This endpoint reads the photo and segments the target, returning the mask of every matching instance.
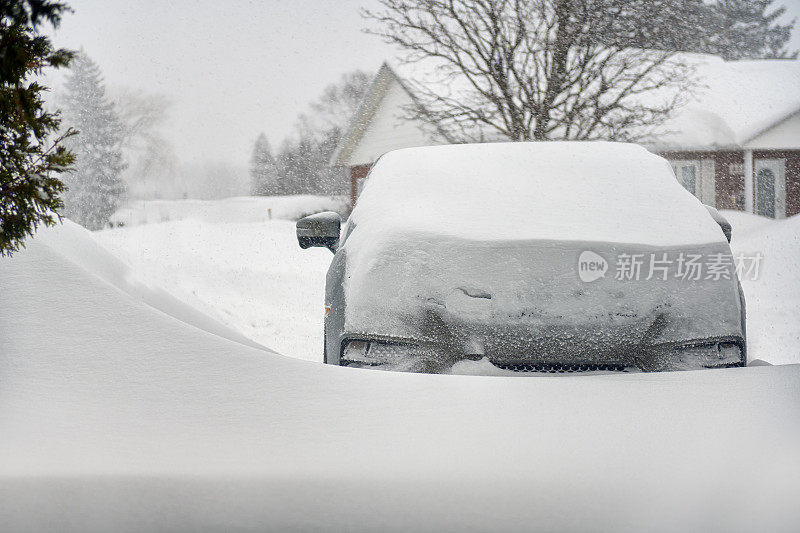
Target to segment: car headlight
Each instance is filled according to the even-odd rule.
[[[443,357],[435,350],[410,344],[394,343],[379,341],[351,340],[345,345],[340,362],[341,366],[366,367],[372,367],[387,370],[418,372],[435,372],[444,361]]]
[[[415,347],[408,345],[384,343],[372,341],[354,340],[347,343],[342,355],[342,360],[351,363],[361,363],[372,366],[398,363],[404,358],[409,356],[413,351]]]
[[[729,342],[715,342],[711,343],[687,343],[674,345],[653,347],[640,365],[643,370],[650,371],[677,370],[686,370],[740,366],[744,364],[741,347],[737,343]]]

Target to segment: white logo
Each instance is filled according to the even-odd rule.
[[[604,258],[595,252],[589,251],[583,251],[580,255],[578,261],[578,271],[581,281],[586,282],[591,282],[603,277],[608,269],[608,264]]]

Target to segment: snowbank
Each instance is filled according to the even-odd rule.
[[[130,275],[166,289],[189,305],[209,314],[251,339],[286,355],[314,361],[322,361],[322,304],[324,296],[325,275],[331,256],[327,250],[317,249],[301,250],[297,247],[293,223],[277,220],[265,223],[218,224],[187,220],[94,232],[95,239],[130,266]],[[757,280],[745,280],[743,284],[748,303],[749,357],[776,363],[800,363],[800,297],[795,296],[800,290],[800,276],[793,260],[800,255],[799,231],[784,231],[774,237],[765,237],[772,229],[793,224],[795,219],[777,221],[736,211],[722,212],[733,225],[733,253],[764,251],[761,243],[772,243],[762,264],[769,272],[777,257],[785,274],[782,278],[766,275]],[[750,232],[763,230],[763,235],[749,239]]]
[[[761,257],[757,279],[745,276],[742,282],[747,304],[747,325],[749,357],[764,360],[774,364],[800,363],[800,262],[800,215],[784,220],[772,220],[750,214],[732,211],[723,211],[723,215],[731,222],[733,228],[732,249],[735,254],[743,254],[747,257],[755,257],[759,253]]]
[[[184,220],[108,230],[92,233],[95,239],[130,266],[130,271],[139,279],[146,280],[157,285],[257,342],[288,356],[322,362],[325,274],[332,257],[328,250],[317,248],[302,251],[298,246],[293,222],[282,220],[246,223],[214,223],[195,220]]]
[[[193,220],[205,222],[223,222],[230,223],[253,222],[262,222],[273,219],[288,220],[296,220],[310,214],[323,211],[334,211],[345,214],[349,206],[349,200],[342,196],[293,195],[295,196],[238,197],[221,200],[154,200],[133,202],[130,206],[122,208],[111,217],[110,223],[112,227],[148,224],[172,221]]]
[[[43,229],[37,233],[35,247],[46,246],[50,251],[59,255],[61,260],[77,265],[89,275],[94,276],[109,284],[129,297],[178,320],[227,339],[258,348],[264,348],[237,331],[223,325],[214,316],[215,312],[212,308],[201,312],[195,302],[190,298],[179,299],[162,289],[160,285],[153,285],[147,281],[149,278],[139,276],[116,256],[111,254],[94,239],[93,234],[81,226],[65,219],[61,226]],[[53,277],[57,282],[59,278],[58,272],[54,272]],[[58,298],[58,284],[53,288]]]
[[[333,367],[290,359],[222,338],[158,311],[95,273],[97,263],[84,231],[67,238],[87,251],[71,257],[41,234],[13,258],[0,260],[0,522],[6,530],[114,531],[169,530],[513,530],[647,530],[791,531],[800,520],[800,407],[800,365],[694,372],[574,377],[518,378],[399,374]]]
[[[767,230],[773,227],[782,221],[735,210],[721,210],[720,212],[731,224],[733,229],[732,242],[734,246],[745,237],[756,231]],[[796,243],[790,242],[785,243],[788,247]]]

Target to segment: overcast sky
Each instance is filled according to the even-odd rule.
[[[258,132],[265,131],[274,146],[291,131],[296,115],[330,83],[346,71],[356,68],[374,71],[392,50],[376,38],[363,34],[359,8],[364,0],[304,1],[187,0],[183,1],[145,0],[69,0],[75,12],[65,18],[55,37],[56,45],[81,48],[101,67],[108,86],[125,86],[168,95],[174,101],[168,135],[183,162],[210,160],[225,161],[238,165],[245,165]]]
[[[75,12],[65,18],[54,40],[59,47],[82,48],[99,64],[110,87],[120,86],[165,94],[174,101],[167,134],[182,162],[224,161],[241,167],[247,164],[254,138],[263,130],[275,146],[292,128],[296,115],[331,82],[344,72],[356,68],[375,71],[383,59],[393,55],[392,49],[373,36],[363,34],[359,7],[373,5],[371,0],[290,1],[260,0],[69,0]],[[792,16],[800,18],[800,0],[785,1]],[[800,30],[795,29],[792,46],[800,49]]]

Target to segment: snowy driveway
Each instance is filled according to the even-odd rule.
[[[325,249],[300,250],[295,239],[294,223],[288,220],[263,220],[268,206],[273,205],[277,217],[323,209],[325,204],[312,197],[280,198],[246,199],[251,203],[260,201],[261,209],[243,209],[232,201],[209,202],[205,212],[197,212],[196,202],[189,202],[194,211],[186,215],[184,202],[161,202],[155,221],[165,221],[99,232],[94,235],[99,242],[131,266],[131,272],[137,279],[152,282],[259,343],[286,355],[312,361],[322,361],[324,288],[325,276],[332,255]],[[800,264],[800,216],[784,221],[773,221],[738,212],[725,212],[733,224],[733,252],[751,254],[762,253],[760,279],[742,281],[747,301],[749,358],[766,360],[774,364],[800,363]]]
[[[40,238],[11,260],[0,262],[0,293],[9,305],[0,306],[0,523],[11,530],[136,531],[144,529],[243,530],[648,530],[791,531],[800,521],[800,365],[742,368],[717,371],[607,376],[517,378],[398,374],[338,368],[288,358],[247,346],[232,333],[209,333],[147,303],[160,299],[135,284],[129,272],[110,258],[72,255]],[[70,249],[90,250],[87,233],[73,227],[58,239]]]
[[[297,244],[293,221],[277,220],[267,222],[213,223],[185,220],[104,231],[97,234],[99,242],[130,264],[136,278],[152,282],[259,343],[287,355],[322,362],[325,273],[333,255],[327,250],[316,248],[302,251]]]

